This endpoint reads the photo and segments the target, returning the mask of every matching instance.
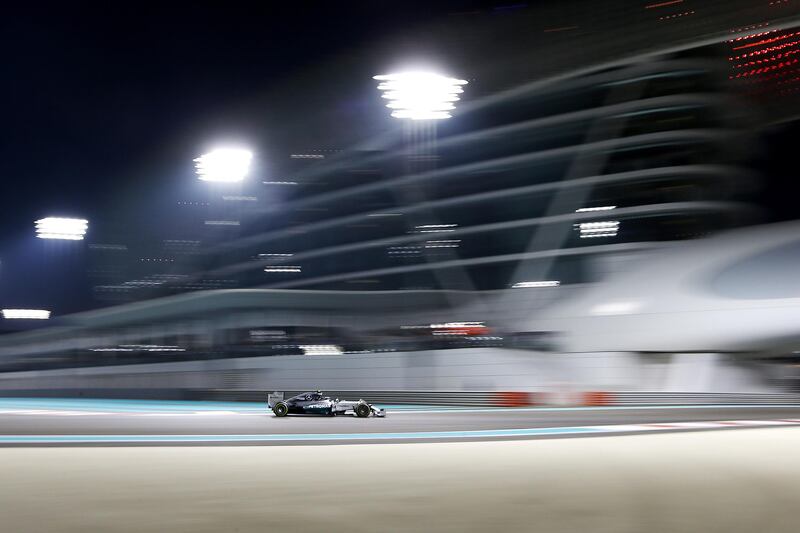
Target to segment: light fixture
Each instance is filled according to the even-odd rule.
[[[297,347],[304,351],[304,355],[340,355],[344,353],[342,347],[335,345],[299,345]]]
[[[373,78],[379,81],[378,89],[383,92],[382,97],[390,101],[386,106],[393,110],[391,116],[398,118],[417,120],[434,120],[451,118],[450,112],[455,108],[454,102],[460,99],[459,94],[463,93],[462,86],[469,83],[465,80],[457,79],[430,72],[402,72],[375,76]]]
[[[37,238],[45,239],[82,240],[88,229],[88,221],[84,219],[78,219],[54,217],[48,217],[35,221]]]
[[[215,182],[240,182],[248,175],[253,155],[249,150],[234,148],[219,148],[194,159],[197,175],[200,180]]]
[[[270,266],[263,269],[265,273],[298,273],[302,271],[301,266],[296,266]]]
[[[2,314],[5,319],[24,319],[45,320],[50,318],[50,310],[32,309],[2,309]]]
[[[620,222],[618,221],[601,221],[597,222],[590,222],[575,224],[580,233],[580,238],[612,237],[617,235]]]
[[[554,280],[549,280],[545,281],[527,281],[514,283],[511,288],[537,288],[552,287],[556,287],[560,286],[560,281]]]

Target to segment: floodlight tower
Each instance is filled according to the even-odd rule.
[[[212,237],[212,241],[234,238],[240,234],[240,226],[245,212],[240,200],[244,198],[242,191],[251,168],[254,155],[249,149],[233,146],[222,146],[214,149],[194,159],[196,176],[199,180],[208,183],[206,192],[208,209],[204,224]]]
[[[407,71],[373,76],[379,82],[378,89],[383,93],[381,97],[389,101],[385,106],[392,110],[391,116],[405,121],[405,127],[408,173],[415,173],[433,169],[435,165],[436,155],[436,123],[440,120],[451,118],[451,115],[467,81],[427,71]]]
[[[391,116],[403,121],[405,140],[405,161],[407,175],[423,174],[435,170],[438,157],[436,146],[436,126],[439,121],[451,118],[453,111],[467,81],[428,71],[405,71],[374,76],[384,99],[388,100],[386,106],[391,110]],[[441,288],[460,289],[472,289],[474,285],[465,271],[454,271],[456,275],[448,275],[434,268],[433,272]],[[412,187],[404,187],[399,192],[398,203],[407,205],[422,204],[427,200],[426,183],[417,181]],[[431,210],[414,215],[416,220],[405,220],[410,232],[415,232],[421,227],[438,226],[441,222]],[[443,254],[454,259],[458,256],[452,247],[444,250],[436,249],[438,260]],[[424,274],[416,282],[413,274],[408,281],[413,288],[419,283],[423,286],[427,285]],[[427,261],[437,261],[431,256],[426,254]]]

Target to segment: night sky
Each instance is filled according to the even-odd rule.
[[[422,2],[347,1],[343,2],[312,2],[262,3],[260,8],[221,2],[121,3],[105,8],[78,3],[5,9],[0,26],[0,42],[3,52],[3,128],[0,163],[3,208],[0,212],[0,243],[22,233],[31,233],[34,217],[54,213],[91,215],[127,179],[141,171],[159,171],[148,164],[170,155],[167,149],[201,145],[219,130],[235,131],[242,116],[259,110],[242,110],[242,104],[256,100],[278,83],[351,49],[367,46],[384,35],[437,16],[452,8],[445,2],[424,9]]]

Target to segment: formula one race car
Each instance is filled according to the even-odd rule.
[[[310,414],[331,416],[352,413],[361,418],[367,417],[371,414],[377,417],[385,417],[385,409],[379,409],[361,399],[357,401],[348,401],[331,398],[323,395],[321,391],[306,392],[284,400],[283,393],[268,394],[268,406],[277,417],[283,417],[289,414]]]

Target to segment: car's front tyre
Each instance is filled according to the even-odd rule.
[[[369,405],[365,403],[359,403],[354,410],[357,417],[363,418],[368,417],[371,412],[371,409]]]
[[[273,411],[276,417],[285,417],[288,413],[288,405],[283,402],[279,402],[274,406]]]

